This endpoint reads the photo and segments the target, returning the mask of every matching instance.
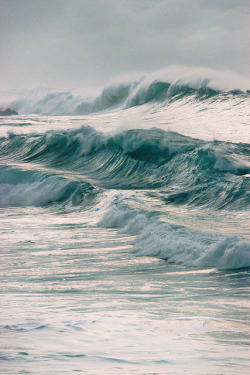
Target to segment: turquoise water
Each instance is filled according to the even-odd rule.
[[[248,95],[236,92],[229,94],[206,93],[182,92],[166,101],[162,96],[170,86],[159,85],[156,100],[152,101],[152,87],[146,104],[138,103],[138,96],[127,99],[124,91],[126,106],[103,113],[78,116],[45,116],[25,114],[9,118],[1,118],[0,180],[1,266],[1,370],[3,374],[158,374],[249,374],[249,278],[250,256],[249,229],[249,179],[250,175],[248,117]]]

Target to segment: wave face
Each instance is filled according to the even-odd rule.
[[[50,90],[47,92],[43,89],[32,91],[23,95],[19,94],[19,98],[13,101],[7,101],[5,104],[10,106],[21,114],[58,115],[84,115],[102,111],[113,110],[132,107],[155,101],[165,101],[166,105],[174,100],[212,101],[218,102],[237,97],[243,100],[249,97],[250,82],[245,78],[229,72],[218,72],[207,69],[197,68],[190,68],[179,66],[173,66],[150,74],[146,74],[135,77],[118,80],[106,86],[100,95],[93,97],[84,98],[83,96],[66,91]]]
[[[192,266],[227,268],[250,267],[250,243],[241,233],[231,236],[229,228],[226,233],[217,233],[200,229],[198,224],[194,225],[179,223],[183,212],[205,212],[205,216],[215,217],[215,222],[228,215],[245,215],[250,206],[250,162],[250,148],[248,144],[217,141],[209,142],[181,135],[175,132],[161,130],[157,128],[148,129],[133,129],[114,134],[105,134],[89,126],[83,126],[79,129],[51,131],[41,134],[10,134],[0,140],[1,151],[0,182],[0,207],[31,206],[49,206],[57,209],[61,207],[86,209],[90,207],[94,208],[104,192],[110,192],[110,199],[104,209],[99,226],[116,229],[121,232],[132,236],[136,255],[156,256],[171,262]],[[177,222],[171,219],[173,209],[179,218]]]

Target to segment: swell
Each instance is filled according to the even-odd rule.
[[[201,206],[216,208],[246,209],[250,203],[249,186],[250,162],[249,164],[250,149],[248,144],[237,144],[226,142],[207,142],[184,136],[174,132],[168,132],[155,128],[148,130],[130,130],[112,135],[104,134],[84,125],[81,129],[62,131],[50,131],[42,135],[38,134],[18,135],[11,134],[6,138],[0,140],[1,147],[0,154],[3,166],[8,165],[10,169],[1,171],[1,182],[15,184],[20,183],[20,176],[15,178],[15,163],[19,164],[19,169],[30,169],[29,165],[37,166],[37,171],[26,173],[28,184],[40,182],[44,186],[46,178],[58,179],[58,175],[77,190],[79,186],[79,176],[88,184],[95,188],[150,190],[156,191],[163,204]],[[53,176],[45,177],[40,171],[41,166]],[[66,172],[71,174],[71,183],[65,175]],[[70,198],[67,194],[65,201]]]

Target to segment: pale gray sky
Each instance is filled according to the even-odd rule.
[[[120,75],[137,72],[152,71],[171,65],[201,66],[219,70],[228,70],[245,75],[250,75],[249,46],[249,17],[250,9],[249,0],[0,0],[0,36],[1,40],[0,57],[0,77],[1,89],[16,88],[29,88],[41,86],[63,88],[79,88],[87,86],[101,86],[110,80]]]

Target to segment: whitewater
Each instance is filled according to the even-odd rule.
[[[5,374],[139,374],[249,374],[249,352],[250,180],[249,81],[244,77],[228,72],[217,72],[201,68],[170,67],[157,72],[121,78],[110,83],[96,95],[85,96],[80,92],[42,89],[0,93],[2,104],[18,111],[19,115],[0,118],[0,174],[1,292],[0,349],[1,371]]]

